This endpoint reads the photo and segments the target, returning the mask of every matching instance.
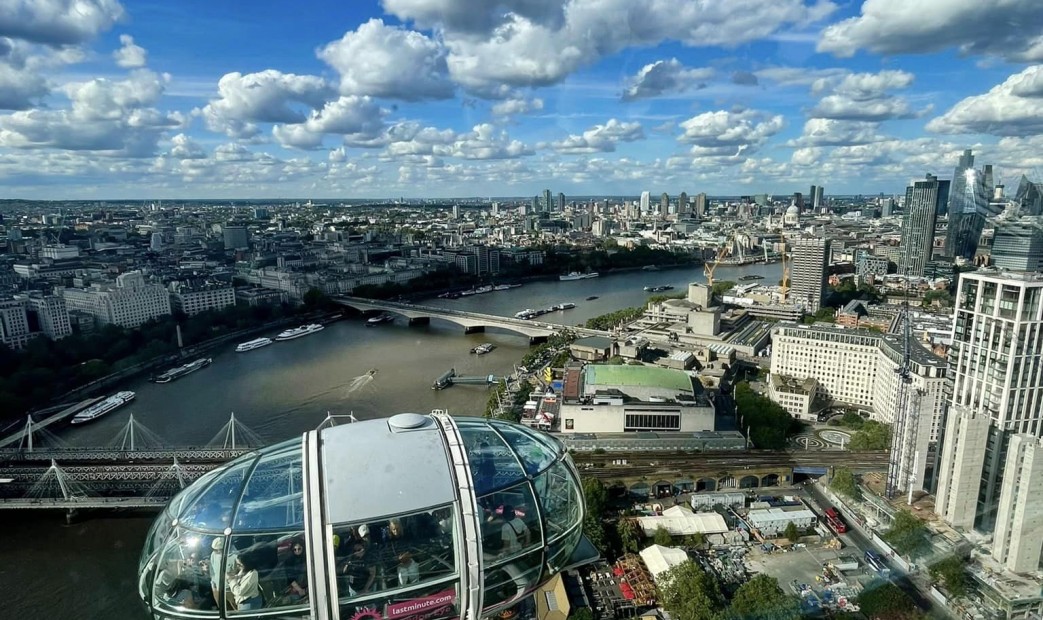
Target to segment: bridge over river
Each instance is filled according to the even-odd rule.
[[[544,341],[550,336],[563,330],[568,330],[580,336],[611,336],[610,332],[532,320],[528,320],[414,304],[344,296],[334,296],[333,301],[341,305],[366,313],[381,312],[401,316],[407,319],[410,325],[427,323],[433,318],[450,322],[462,326],[466,333],[484,332],[486,328],[496,328],[526,336],[532,344]]]

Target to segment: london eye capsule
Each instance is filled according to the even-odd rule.
[[[139,593],[154,618],[305,618],[359,620],[427,620],[487,617],[515,605],[558,572],[582,562],[583,494],[574,465],[560,441],[517,424],[478,418],[454,418],[437,411],[429,415],[401,414],[388,418],[320,428],[295,439],[247,454],[199,478],[171,501],[150,529],[139,565]]]

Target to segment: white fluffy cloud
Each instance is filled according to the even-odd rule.
[[[30,107],[49,92],[47,84],[43,77],[25,66],[6,63],[0,58],[0,110],[23,110]]]
[[[885,70],[878,73],[853,73],[838,77],[825,77],[815,80],[811,86],[812,93],[817,94],[829,93],[824,96],[809,114],[814,117],[859,121],[879,121],[896,118],[906,118],[913,115],[908,103],[903,99],[891,95],[886,91],[906,88],[914,82],[914,75],[904,71]]]
[[[491,111],[494,116],[513,116],[532,112],[542,110],[544,106],[543,100],[539,98],[528,99],[520,97],[514,97],[498,102],[492,106]]]
[[[627,85],[622,96],[623,100],[633,100],[643,98],[654,97],[667,93],[678,93],[699,88],[704,80],[711,78],[715,71],[711,68],[688,68],[675,58],[667,60],[660,60],[646,65],[627,81]]]
[[[326,103],[321,110],[313,111],[305,122],[296,124],[278,125],[273,126],[273,136],[283,146],[301,149],[312,149],[320,147],[325,134],[335,134],[351,139],[368,139],[378,136],[383,128],[382,111],[369,97],[362,97],[354,96],[342,96],[336,100]]]
[[[828,118],[810,118],[805,123],[801,137],[790,144],[796,146],[836,146],[860,144],[865,144],[878,141],[882,139],[877,132],[879,124],[875,122],[840,120]]]
[[[152,107],[158,100],[164,89],[168,78],[146,70],[136,70],[125,80],[110,80],[99,78],[85,82],[67,84],[62,89],[72,104],[68,109],[31,110],[0,116],[0,146],[19,148],[47,148],[94,151],[106,154],[136,157],[152,155],[163,132],[184,123],[184,119],[178,114],[164,114]]]
[[[571,135],[561,141],[551,143],[550,147],[557,152],[565,154],[587,154],[599,152],[614,152],[618,142],[630,142],[642,139],[645,137],[642,127],[639,122],[622,122],[614,118],[603,124],[599,124],[585,131],[580,135]]]
[[[782,115],[771,116],[754,110],[704,112],[681,123],[682,133],[677,140],[692,145],[692,153],[700,156],[721,155],[749,152],[757,148],[783,128],[784,122]]]
[[[733,46],[767,36],[788,24],[805,24],[824,18],[836,8],[832,2],[821,1],[809,6],[801,0],[780,0],[768,3],[757,0],[696,0],[680,3],[673,0],[570,0],[563,5],[553,6],[548,2],[519,0],[489,4],[463,0],[387,0],[384,5],[400,18],[413,21],[422,26],[441,24],[441,37],[449,51],[447,61],[451,77],[470,90],[484,96],[502,86],[545,86],[559,82],[579,68],[628,47],[654,45],[666,39],[678,39],[683,44],[695,46]],[[496,12],[465,22],[451,17],[466,11],[480,13],[483,6]]]
[[[121,48],[113,52],[113,56],[118,66],[125,68],[140,68],[146,65],[147,52],[143,47],[136,45],[132,36],[124,34],[119,37],[121,44]]]
[[[205,151],[200,145],[183,133],[180,133],[171,138],[171,148],[169,152],[171,157],[179,159],[204,159],[207,155]]]
[[[218,98],[213,100],[200,111],[209,129],[236,138],[250,138],[261,132],[255,123],[300,123],[306,120],[309,111],[322,106],[333,90],[325,80],[320,77],[289,74],[270,69],[258,73],[244,74],[236,72],[223,75],[218,84]]]
[[[968,97],[959,102],[943,115],[931,120],[926,127],[929,131],[954,134],[989,134],[1001,136],[1018,136],[1043,134],[1043,65],[1035,65],[1013,75],[984,94]]]
[[[532,154],[532,150],[520,141],[510,139],[506,132],[497,128],[491,124],[485,123],[474,126],[472,131],[461,135],[453,142],[448,151],[451,156],[464,159],[478,160],[497,159],[512,159]]]
[[[922,0],[916,3],[905,0],[864,0],[860,15],[826,27],[818,44],[818,50],[848,58],[861,49],[883,54],[898,54],[931,52],[955,47],[962,53],[1000,56],[1014,61],[1029,62],[1043,60],[1043,35],[1039,26],[1043,23],[1043,4],[1037,0]]]
[[[338,71],[341,77],[340,88],[342,93],[363,95],[412,101],[448,98],[454,94],[453,84],[449,81],[445,50],[441,43],[418,32],[386,25],[379,19],[372,19],[319,50],[319,57]]]
[[[125,14],[123,8],[117,0],[6,0],[0,3],[0,35],[48,45],[66,45],[83,43],[109,28]]]

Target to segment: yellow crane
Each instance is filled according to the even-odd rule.
[[[704,274],[707,278],[707,284],[711,289],[714,283],[713,276],[716,269],[720,264],[722,260],[728,256],[731,252],[731,248],[733,244],[735,233],[730,233],[723,245],[717,248],[715,259],[712,263],[704,263]]]

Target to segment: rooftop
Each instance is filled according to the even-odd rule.
[[[605,365],[589,364],[584,369],[584,383],[589,386],[614,385],[658,388],[689,392],[693,390],[691,376],[681,371],[647,366],[625,365]]]

